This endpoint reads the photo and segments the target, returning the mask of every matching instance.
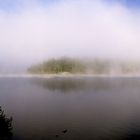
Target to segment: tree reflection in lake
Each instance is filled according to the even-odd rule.
[[[55,77],[47,78],[33,78],[35,77],[27,78],[10,78],[0,79],[0,90],[1,88],[0,100],[1,104],[6,104],[8,110],[12,112],[12,116],[14,116],[14,134],[13,139],[16,140],[84,140],[136,140],[140,139],[140,100],[140,78],[129,78],[117,77],[113,78],[99,77],[80,77],[76,76],[70,77],[59,77]]]
[[[64,93],[75,91],[86,90],[92,90],[96,91],[110,88],[110,81],[106,82],[106,78],[101,78],[103,79],[97,78],[98,79],[94,78],[91,78],[91,80],[88,76],[87,78],[83,77],[84,78],[78,77],[55,77],[53,78],[49,78],[43,79],[43,78],[39,80],[37,79],[32,79],[32,81],[38,85],[39,85],[52,91],[57,90]]]
[[[4,113],[4,112],[0,106],[0,140],[11,140],[12,138],[12,117],[8,118]]]

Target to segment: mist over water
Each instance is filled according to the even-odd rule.
[[[105,140],[135,140],[140,139],[140,55],[140,9],[138,5],[130,0],[11,0],[0,0],[0,137],[5,138],[13,138],[13,140]]]
[[[42,3],[38,0],[34,1],[26,1],[21,0],[19,5],[19,2],[14,6],[9,11],[3,8],[0,9],[0,53],[0,72],[2,71],[11,73],[15,72],[24,71],[28,67],[33,64],[41,62],[50,58],[57,58],[63,56],[83,58],[83,59],[95,57],[105,59],[107,58],[116,60],[121,59],[138,61],[140,60],[139,51],[140,42],[139,38],[140,34],[140,9],[132,9],[123,4],[118,1],[111,4],[104,0],[86,1],[88,0],[77,1],[71,0],[73,1],[62,0],[57,2],[47,3]]]

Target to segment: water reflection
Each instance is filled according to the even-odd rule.
[[[0,140],[11,140],[12,138],[12,118],[5,117],[7,116],[5,115],[3,110],[2,110],[0,106]]]
[[[65,93],[73,91],[87,90],[90,91],[88,90],[92,90],[94,89],[95,91],[102,90],[109,88],[110,88],[110,83],[111,81],[106,82],[106,78],[87,78],[75,77],[77,78],[71,77],[73,78],[67,77],[69,78],[65,77],[56,77],[52,78],[44,79],[37,80],[39,79],[32,79],[32,82],[36,83],[36,85],[39,85],[43,87],[52,91],[57,90],[61,92]]]
[[[2,106],[5,105],[7,109],[11,112],[14,119],[14,140],[82,140],[135,140],[139,139],[140,129],[140,78],[85,78],[79,77],[67,78],[56,77],[48,79],[36,78],[26,78],[22,79],[18,78],[14,79],[0,79],[0,90],[1,88],[0,101]]]

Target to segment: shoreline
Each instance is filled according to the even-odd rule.
[[[101,78],[140,78],[140,74],[115,74],[117,75],[113,74],[0,74],[0,78],[54,78],[58,77],[59,78],[76,78],[81,77],[85,78],[83,77],[87,78],[85,77]]]

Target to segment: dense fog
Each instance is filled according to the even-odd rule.
[[[134,9],[126,5],[118,0],[114,0],[114,2],[110,2],[106,0],[97,0],[93,1],[89,0],[67,0],[51,1],[49,0],[45,2],[41,0],[30,1],[24,0],[14,0],[13,3],[9,0],[5,1],[0,1],[0,60],[0,72],[12,72],[23,71],[29,66],[33,64],[39,63],[50,58],[55,58],[64,56],[71,57],[81,58],[85,59],[88,58],[112,59],[116,61],[121,59],[139,61],[140,57],[139,53],[140,51],[140,11],[138,7]]]

